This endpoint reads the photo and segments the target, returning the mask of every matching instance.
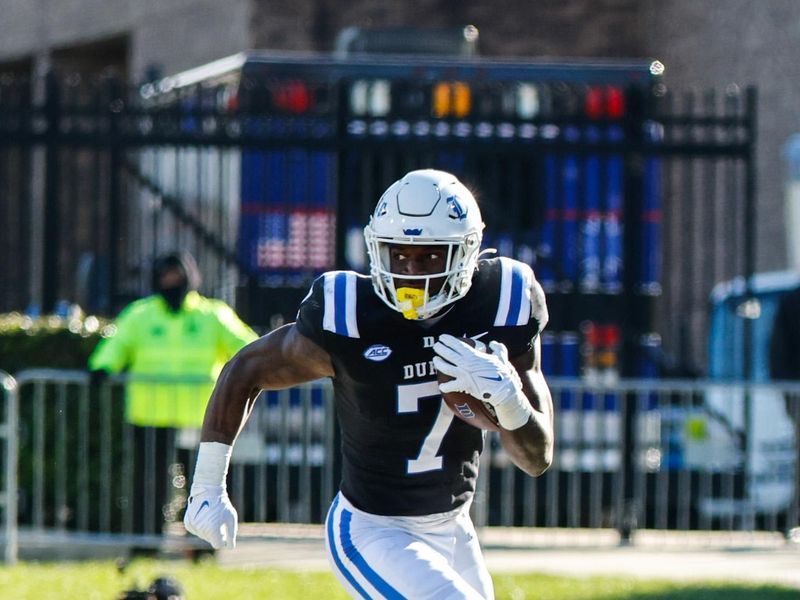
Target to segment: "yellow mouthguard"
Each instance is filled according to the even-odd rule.
[[[414,320],[418,318],[417,309],[425,303],[426,299],[425,290],[421,289],[406,287],[401,287],[396,290],[402,313],[406,319]]]

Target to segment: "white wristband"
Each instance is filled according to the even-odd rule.
[[[232,446],[226,444],[215,442],[200,442],[194,475],[193,482],[206,485],[221,485],[225,487],[226,477],[232,452]]]
[[[506,430],[515,430],[525,425],[533,414],[533,410],[526,396],[522,392],[518,392],[497,403],[494,407],[499,424]]]

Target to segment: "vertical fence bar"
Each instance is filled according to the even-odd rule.
[[[134,497],[134,482],[137,456],[136,451],[134,426],[127,423],[122,424],[123,458],[122,480],[119,484],[118,495],[116,501],[112,496],[112,502],[109,509],[122,508],[123,519],[121,525],[124,532],[133,532],[135,527],[133,505]]]
[[[667,467],[669,449],[665,444],[663,429],[664,427],[664,411],[669,408],[669,397],[666,392],[660,391],[657,396],[656,406],[659,411],[659,432],[658,447],[659,453],[658,470],[656,474],[655,493],[654,527],[657,529],[667,529],[668,525],[668,512],[670,488],[669,472]]]
[[[55,451],[52,456],[53,466],[53,471],[55,475],[54,514],[56,529],[64,530],[69,512],[67,497],[67,490],[68,452],[66,436],[67,418],[67,383],[59,382],[53,385],[56,396],[55,408],[56,430]]]
[[[587,442],[583,425],[586,421],[587,412],[582,405],[580,400],[584,394],[579,392],[575,395],[578,399],[577,407],[580,407],[576,411],[579,415],[579,421],[580,425],[577,429],[577,434],[575,439],[576,451],[576,459],[568,473],[567,478],[566,492],[567,496],[566,500],[567,510],[566,525],[569,527],[578,527],[580,524],[580,515],[581,507],[580,500],[582,495],[581,476],[583,467],[582,462],[584,458],[588,455],[587,448]]]
[[[537,510],[538,506],[537,497],[537,491],[539,487],[537,484],[537,479],[531,478],[526,478],[523,485],[523,493],[522,526],[533,527],[537,525]]]
[[[143,427],[133,433],[136,445],[135,454],[135,461],[143,460],[143,464],[137,464],[134,472],[143,472],[143,495],[138,498],[131,494],[128,498],[132,512],[136,512],[134,506],[137,502],[142,502],[142,509],[143,527],[140,531],[147,533],[158,533],[150,530],[159,509],[156,505],[156,498],[157,490],[162,483],[156,480],[159,473],[156,467],[157,460],[162,457],[157,457],[157,447],[156,430],[151,427]],[[140,485],[140,481],[134,481],[134,489]]]
[[[288,522],[292,520],[290,508],[290,471],[288,463],[289,457],[289,442],[288,419],[290,404],[290,390],[283,390],[278,393],[278,409],[280,413],[280,427],[277,438],[279,447],[279,461],[277,471],[277,482],[276,489],[278,504],[277,519],[282,522]]]
[[[111,515],[113,498],[111,480],[111,453],[107,451],[100,454],[100,481],[105,483],[99,490],[100,503],[99,512],[99,530],[103,532],[111,532]],[[113,448],[111,426],[111,388],[109,384],[105,383],[100,387],[99,394],[100,425],[101,429],[99,433],[100,447],[106,449]]]
[[[58,285],[61,278],[60,260],[61,248],[61,213],[60,198],[61,194],[60,159],[61,87],[57,77],[53,72],[46,76],[46,90],[45,115],[47,123],[45,138],[45,176],[43,244],[42,295],[42,308],[43,314],[52,311],[60,291]]]
[[[794,494],[787,513],[787,523],[785,529],[785,534],[787,538],[796,541],[800,541],[800,459],[796,458],[794,466]],[[795,450],[800,448],[800,393],[795,392],[786,395],[786,408],[794,426],[794,444]]]
[[[262,522],[267,520],[268,472],[268,452],[265,449],[260,456],[262,462],[255,467],[254,496],[254,516],[257,521]],[[269,424],[266,413],[267,405],[266,392],[262,391],[256,403],[256,414],[257,420],[249,426],[256,426],[257,435],[259,440],[263,442],[266,438],[266,434],[269,430]]]
[[[514,516],[515,508],[519,500],[516,496],[516,488],[515,481],[516,469],[511,461],[509,456],[504,449],[500,447],[493,462],[500,471],[500,485],[503,492],[500,499],[500,505],[499,524],[503,526],[512,526],[514,523]]]
[[[756,187],[757,169],[755,153],[757,106],[756,88],[751,86],[746,91],[745,121],[748,134],[745,182],[745,232],[744,273],[746,289],[745,294],[745,301],[749,301],[753,296],[752,281],[756,266],[756,240],[757,230]],[[744,409],[744,472],[745,488],[749,489],[751,485],[751,472],[750,457],[754,449],[751,433],[754,423],[752,397],[752,389],[748,384],[745,388]],[[752,319],[745,318],[743,325],[744,371],[742,376],[745,381],[750,381],[754,376],[754,352],[753,348],[754,328]]]
[[[633,456],[634,470],[633,495],[636,500],[636,505],[640,515],[646,515],[647,512],[645,508],[648,502],[647,469],[645,460],[646,444],[647,441],[643,434],[642,425],[642,419],[646,414],[643,398],[641,393],[630,392],[627,396],[630,402],[636,403],[637,407],[635,412],[637,419],[634,428],[637,434],[634,446],[634,458]],[[646,518],[645,521],[637,524],[638,528],[647,527]]]
[[[486,527],[489,523],[489,513],[490,487],[488,482],[490,475],[491,467],[494,461],[495,450],[494,449],[498,434],[491,432],[486,435],[484,439],[484,450],[479,459],[479,471],[482,475],[478,479],[474,496],[473,506],[471,508],[471,515],[476,527]]]
[[[86,383],[80,385],[78,401],[79,420],[78,425],[79,436],[78,445],[78,462],[76,466],[78,474],[77,479],[78,483],[77,516],[77,523],[79,530],[89,531],[89,499],[91,492],[89,478],[89,439],[90,435],[89,428],[90,411],[89,402],[89,387]]]
[[[546,501],[545,514],[543,524],[545,526],[556,526],[558,522],[559,490],[563,464],[558,452],[555,453],[555,469],[551,469],[547,480],[546,493]],[[562,422],[558,415],[562,414],[563,404],[563,389],[552,389],[553,403],[556,423]]]
[[[0,400],[4,402],[5,406],[0,406],[0,414],[4,414],[4,419],[0,424],[0,439],[4,440],[5,449],[4,454],[5,460],[2,466],[4,470],[3,479],[4,484],[0,491],[0,506],[3,510],[3,561],[10,566],[16,563],[18,550],[18,527],[17,523],[18,511],[18,432],[19,428],[18,417],[19,399],[17,382],[7,373],[0,371],[0,389],[2,393]]]
[[[123,200],[124,196],[121,191],[123,160],[123,148],[119,133],[119,117],[125,106],[121,87],[115,79],[108,79],[105,96],[106,106],[102,107],[108,119],[109,127],[108,133],[110,142],[108,193],[108,261],[109,265],[108,278],[108,289],[112,307],[116,305],[119,298],[121,285],[120,276],[122,269],[122,262],[119,251],[125,247],[122,243],[125,229],[124,225],[128,222],[128,215],[123,206]]]
[[[336,444],[337,435],[336,430],[338,425],[335,416],[335,411],[332,391],[327,387],[323,404],[325,416],[324,422],[325,426],[324,448],[325,452],[324,463],[324,472],[325,474],[322,488],[323,492],[320,501],[321,515],[326,515],[328,505],[334,497],[337,484],[335,473],[337,462],[335,457],[340,450]]]
[[[301,452],[299,482],[299,496],[300,510],[298,517],[301,522],[309,522],[311,517],[311,504],[312,484],[310,458],[310,451],[312,443],[311,428],[311,399],[312,395],[310,387],[303,387],[300,391],[301,396],[299,425],[300,429],[298,437],[301,445]]]
[[[644,177],[645,157],[642,151],[635,152],[635,145],[624,154],[624,181],[623,218],[625,225],[625,233],[623,243],[623,297],[624,309],[631,318],[623,319],[621,325],[623,360],[621,367],[621,375],[628,377],[634,376],[637,371],[638,335],[643,326],[648,326],[643,300],[641,296],[642,288],[640,284],[646,274],[640,269],[634,268],[643,250],[631,231],[633,223],[642,223],[645,209],[645,181]],[[636,428],[638,407],[635,395],[624,393],[624,408],[621,425],[623,443],[620,464],[624,474],[622,481],[622,503],[617,514],[617,526],[622,543],[630,543],[632,532],[637,528],[638,508],[634,495],[635,475],[636,470],[635,457],[637,446]],[[640,144],[646,135],[643,126],[651,98],[640,90],[633,88],[626,95],[626,111],[623,124],[625,139],[635,144]]]
[[[676,525],[678,529],[688,530],[690,526],[691,493],[692,489],[691,473],[687,470],[682,468],[685,464],[685,460],[682,450],[679,446],[682,431],[678,430],[674,431],[675,439],[675,453],[680,452],[679,459],[681,468],[678,472],[678,479],[676,487],[676,495],[677,499],[676,508]],[[688,414],[691,406],[691,394],[685,391],[680,393],[680,399],[678,404],[680,415]],[[671,426],[677,430],[680,426],[680,421],[678,421]]]
[[[618,480],[619,484],[615,492],[614,505],[615,525],[619,533],[621,543],[626,544],[630,542],[635,524],[631,522],[634,516],[633,509],[633,471],[635,467],[633,457],[635,445],[632,438],[634,412],[631,408],[632,398],[631,394],[623,394],[621,418],[622,422],[621,458],[618,471],[619,475]]]
[[[40,381],[34,384],[33,431],[33,442],[34,454],[32,462],[33,496],[32,502],[33,508],[33,525],[38,529],[44,528],[44,518],[45,508],[44,493],[45,470],[46,466],[44,461],[45,455],[45,383]]]

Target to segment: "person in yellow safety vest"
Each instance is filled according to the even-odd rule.
[[[240,320],[234,310],[222,301],[201,296],[197,291],[200,277],[194,259],[187,253],[175,253],[160,257],[155,263],[153,285],[155,294],[128,304],[115,321],[116,333],[100,342],[89,359],[89,369],[94,372],[117,373],[125,370],[133,377],[126,391],[126,421],[134,425],[157,427],[201,427],[208,397],[223,366],[240,348],[258,337],[252,329]],[[165,382],[147,381],[146,377],[165,378]],[[135,376],[144,376],[146,380],[137,382]]]
[[[126,371],[130,376],[125,392],[125,419],[133,428],[134,451],[132,496],[123,501],[131,510],[132,533],[160,535],[165,520],[176,520],[180,511],[181,496],[174,493],[173,484],[189,465],[188,451],[176,450],[176,432],[195,430],[202,425],[206,404],[215,381],[223,366],[238,350],[259,336],[238,317],[234,310],[222,301],[199,295],[200,274],[194,259],[188,252],[175,252],[156,258],[153,267],[153,294],[132,303],[123,309],[115,321],[115,333],[101,341],[89,358],[88,364],[93,384],[102,383],[109,374]]]

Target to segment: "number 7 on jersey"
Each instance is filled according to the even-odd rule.
[[[453,413],[441,399],[437,381],[429,381],[420,383],[399,385],[397,389],[397,406],[399,414],[418,412],[420,399],[435,399],[440,403],[439,411],[431,429],[424,439],[418,457],[407,460],[407,474],[414,474],[441,469],[443,465],[443,456],[436,456],[442,441],[454,417]]]

